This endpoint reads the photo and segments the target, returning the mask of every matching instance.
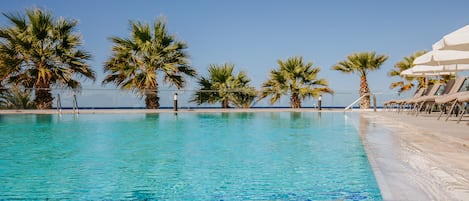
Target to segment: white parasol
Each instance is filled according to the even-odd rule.
[[[454,74],[454,71],[446,71],[445,68],[447,66],[429,66],[421,65],[417,65],[413,67],[408,69],[401,72],[400,75],[408,77],[425,77],[432,76],[449,75]]]
[[[413,63],[416,65],[428,65],[432,66],[451,65],[455,64],[456,65],[454,70],[456,71],[465,70],[469,70],[468,66],[466,65],[458,65],[461,64],[469,64],[469,51],[446,50],[433,50],[421,56],[416,58]]]
[[[453,32],[446,35],[439,41],[434,44],[433,44],[432,48],[435,50],[452,50],[469,51],[469,25],[467,25]]]

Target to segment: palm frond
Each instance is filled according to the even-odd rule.
[[[425,50],[423,51],[418,51],[407,57],[404,57],[402,60],[397,62],[392,70],[388,72],[388,76],[393,77],[398,77],[402,79],[403,81],[394,82],[390,84],[390,88],[393,89],[399,87],[398,92],[401,93],[405,91],[407,91],[411,89],[416,86],[412,83],[416,80],[421,80],[422,78],[409,77],[405,77],[401,75],[401,72],[408,69],[412,68],[414,65],[413,63],[415,59],[416,58],[426,53],[427,51]],[[423,87],[422,86],[422,85],[418,83],[417,88]]]
[[[22,89],[18,86],[14,86],[13,88],[4,92],[0,94],[0,108],[7,109],[34,109],[37,107],[32,99],[31,91],[24,89]]]
[[[301,99],[312,96],[316,97],[325,92],[333,91],[327,87],[328,84],[326,79],[318,79],[318,74],[320,71],[320,67],[314,67],[313,62],[304,63],[302,57],[292,57],[284,61],[280,60],[276,61],[279,66],[277,70],[271,70],[270,75],[268,80],[262,84],[262,89],[259,96],[259,100],[263,99],[270,96],[270,103],[273,104],[280,100],[281,96],[288,94],[291,95],[290,101],[300,101],[296,103],[291,103],[292,107],[301,107]],[[317,90],[320,88],[324,88],[324,90]]]

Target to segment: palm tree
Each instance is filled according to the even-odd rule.
[[[334,70],[340,71],[347,74],[352,73],[357,73],[360,77],[360,88],[359,93],[360,97],[364,96],[364,97],[360,102],[360,109],[366,109],[370,107],[370,97],[365,95],[369,94],[370,92],[367,80],[367,74],[371,71],[379,69],[382,64],[389,58],[385,55],[378,55],[374,52],[360,52],[347,56],[346,60],[340,62],[331,68]]]
[[[202,76],[198,79],[198,84],[200,85],[200,89],[193,95],[192,101],[200,105],[204,103],[214,104],[215,103],[220,102],[222,108],[229,108],[231,103],[236,107],[249,108],[257,95],[257,92],[254,87],[249,86],[250,79],[247,77],[246,73],[242,71],[235,75],[233,74],[234,68],[234,64],[225,64],[221,65],[211,64],[208,69],[209,74],[207,78]]]
[[[326,79],[318,79],[317,75],[320,71],[320,67],[313,67],[313,62],[303,63],[302,57],[292,57],[285,61],[279,60],[277,61],[279,68],[278,70],[271,70],[269,80],[268,80],[262,84],[262,91],[260,97],[262,99],[268,96],[271,96],[270,103],[273,104],[281,99],[279,98],[284,95],[290,94],[290,104],[291,108],[301,108],[301,101],[308,97],[317,97],[324,93],[334,93],[331,89],[327,87],[328,83]]]
[[[107,74],[102,83],[105,84],[112,82],[122,89],[136,91],[141,97],[145,96],[146,109],[159,109],[158,84],[158,73],[163,72],[163,81],[175,86],[179,89],[184,87],[186,81],[183,75],[193,77],[196,75],[196,71],[188,65],[188,56],[185,50],[187,46],[183,41],[177,41],[175,36],[167,33],[166,26],[166,20],[161,17],[150,27],[149,23],[136,22],[130,21],[131,31],[129,38],[111,37],[110,39],[114,44],[112,48],[113,55],[105,62],[104,71]]]
[[[90,59],[91,55],[85,51],[81,49],[81,36],[73,30],[77,24],[77,20],[67,20],[63,18],[55,18],[51,13],[44,10],[36,9],[26,9],[26,15],[18,14],[3,14],[13,26],[0,29],[0,58],[1,62],[0,71],[3,78],[8,82],[28,88],[34,88],[35,92],[35,97],[34,101],[39,109],[48,109],[52,107],[53,98],[50,89],[53,86],[66,88],[77,90],[81,88],[81,83],[76,79],[82,77],[95,80],[95,73],[86,62]]]
[[[418,57],[426,53],[428,51],[417,51],[412,54],[412,55],[408,57],[404,57],[403,60],[399,61],[394,65],[394,69],[393,69],[387,74],[391,77],[393,77],[397,76],[402,78],[404,80],[391,83],[390,88],[393,89],[397,87],[399,87],[398,93],[400,94],[401,93],[409,90],[415,87],[414,82],[416,79],[418,82],[417,88],[420,88],[425,86],[425,78],[421,77],[405,77],[400,75],[401,72],[408,69],[413,67],[414,66],[413,61]]]
[[[27,89],[20,89],[20,87],[16,86],[12,88],[13,89],[7,91],[7,93],[0,94],[0,108],[11,109],[35,109],[36,107],[35,103],[34,102],[31,98],[31,91]]]

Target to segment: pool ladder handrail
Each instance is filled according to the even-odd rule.
[[[72,106],[74,114],[79,114],[79,110],[77,100],[75,92],[73,95],[73,101]]]
[[[61,101],[60,94],[57,94],[57,104],[56,102],[57,108],[57,113],[63,114],[62,113],[62,106]]]
[[[351,110],[353,106],[354,105],[359,101],[365,97],[368,96],[373,96],[373,105],[375,113],[376,111],[376,104],[377,106],[376,99],[376,95],[372,93],[367,93],[363,95],[357,99],[345,108],[344,111],[345,112],[350,109]]]
[[[77,100],[75,92],[73,95],[72,104],[72,109],[74,114],[79,114],[79,110]],[[62,114],[62,106],[61,101],[60,94],[57,94],[57,113]]]

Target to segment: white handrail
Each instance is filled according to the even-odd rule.
[[[57,94],[57,112],[61,114],[62,112],[62,108],[60,94]]]
[[[77,101],[76,94],[73,94],[73,100],[72,107],[75,114],[78,114],[79,112],[78,105]]]
[[[370,93],[367,93],[363,95],[348,106],[344,109],[344,112],[352,107],[352,106],[365,97],[370,95]]]

